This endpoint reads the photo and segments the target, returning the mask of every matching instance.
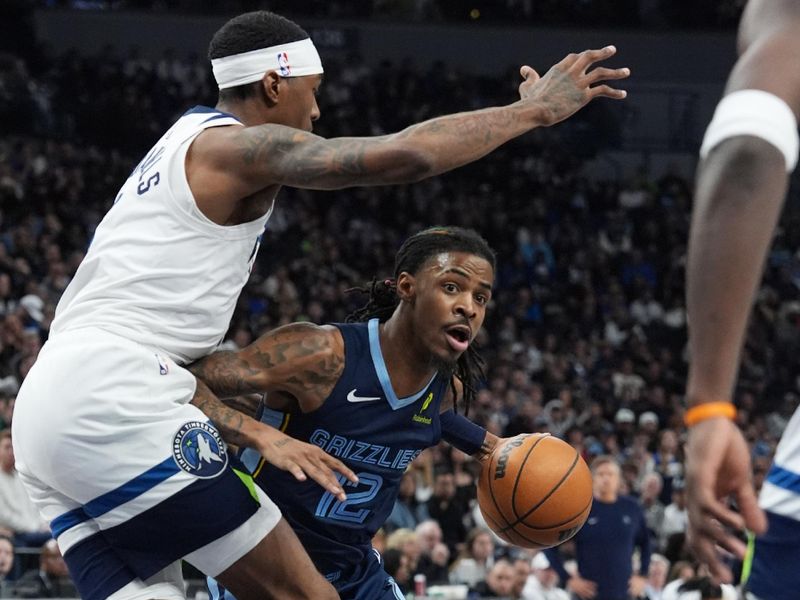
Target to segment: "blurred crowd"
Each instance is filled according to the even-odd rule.
[[[461,0],[306,0],[299,2],[292,0],[238,0],[221,3],[210,0],[38,0],[38,6],[102,10],[144,10],[216,13],[234,13],[260,9],[267,9],[291,15],[318,18],[370,18],[449,22],[481,21],[550,25],[615,26],[656,28],[677,27],[695,27],[702,28],[733,27],[740,13],[745,0],[607,0],[472,0],[468,2]]]
[[[586,160],[615,143],[614,115],[601,101],[557,129],[532,132],[470,167],[416,185],[328,192],[283,189],[249,282],[240,300],[225,344],[241,348],[265,330],[297,320],[340,321],[367,299],[350,289],[391,274],[393,257],[405,236],[437,223],[477,229],[498,252],[496,288],[485,326],[477,342],[488,363],[488,377],[468,415],[500,436],[544,430],[567,440],[587,459],[609,454],[621,465],[623,493],[635,497],[644,511],[653,549],[664,559],[650,561],[655,581],[666,580],[669,563],[680,580],[691,576],[691,557],[684,548],[686,519],[682,478],[686,322],[683,283],[692,184],[675,173],[654,180],[643,173],[629,179],[585,174]],[[0,130],[11,133],[0,138],[0,431],[0,453],[0,595],[6,584],[2,570],[4,540],[22,546],[48,544],[45,525],[33,520],[14,520],[30,511],[19,494],[8,436],[16,392],[46,339],[56,303],[81,260],[96,226],[135,163],[182,112],[197,103],[214,104],[214,92],[205,60],[167,54],[155,62],[107,47],[100,56],[61,55],[27,63],[11,55],[0,56]],[[544,557],[506,547],[486,531],[475,501],[476,462],[442,446],[424,453],[405,477],[399,501],[381,540],[388,566],[404,590],[413,590],[415,574],[425,574],[429,586],[447,582],[466,585],[477,595],[535,599],[558,598],[559,581]],[[779,436],[797,403],[800,332],[800,239],[799,208],[790,201],[773,248],[748,335],[736,397],[739,421],[751,443],[757,486],[763,480]],[[421,74],[406,64],[386,63],[374,71],[356,60],[327,63],[317,132],[325,136],[382,134],[442,113],[514,101],[517,83],[512,69],[497,79],[475,78],[439,65]]]

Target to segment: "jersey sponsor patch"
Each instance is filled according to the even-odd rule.
[[[223,471],[228,463],[228,458],[225,444],[216,428],[207,422],[191,421],[184,424],[178,431],[173,440],[173,456],[176,463],[181,469],[200,478],[207,479],[215,477]]]

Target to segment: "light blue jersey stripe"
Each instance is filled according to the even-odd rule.
[[[403,398],[398,398],[392,386],[385,363],[380,346],[379,333],[379,319],[373,319],[368,322],[368,330],[370,353],[377,376],[387,400],[392,408],[392,409],[397,410],[414,403],[427,391],[437,374],[436,372],[431,379],[420,391],[413,395]]]

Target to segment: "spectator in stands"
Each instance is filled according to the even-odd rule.
[[[531,563],[531,557],[527,552],[522,552],[515,557],[512,564],[514,575],[514,579],[510,596],[515,599],[521,598],[522,592],[532,572]]]
[[[55,540],[49,539],[42,547],[38,569],[28,571],[16,582],[15,591],[18,598],[71,598],[76,596],[76,590],[69,576],[66,564]]]
[[[50,532],[46,522],[41,517],[29,498],[21,483],[19,474],[15,468],[15,462],[10,429],[0,430],[0,527],[12,531],[16,544],[22,546],[39,546],[50,538]]]
[[[645,588],[643,598],[646,600],[662,600],[663,591],[667,581],[667,576],[669,572],[670,563],[665,557],[659,554],[652,554]]]
[[[515,581],[515,576],[514,569],[511,563],[505,559],[501,559],[496,562],[487,574],[485,580],[480,581],[471,588],[469,596],[470,599],[475,598],[476,600],[487,597],[494,598],[510,599],[513,592]]]
[[[485,579],[494,562],[494,538],[488,529],[476,528],[470,531],[464,544],[464,548],[451,566],[450,575],[450,581],[455,584],[465,584],[472,588]]]
[[[547,557],[543,552],[538,552],[531,561],[531,574],[521,592],[520,600],[570,600],[570,594],[557,586],[558,582],[559,576],[550,563]]]
[[[416,572],[424,574],[429,585],[447,585],[450,581],[449,573],[450,555],[450,551],[446,544],[439,542],[433,548],[430,555],[430,562],[425,570],[418,568]]]
[[[12,597],[13,585],[9,578],[13,575],[12,570],[14,566],[14,545],[12,539],[6,536],[0,534],[0,598],[7,598]]]
[[[417,573],[425,571],[431,564],[432,552],[436,545],[442,542],[442,530],[438,522],[432,519],[428,519],[418,524],[415,529],[416,538],[419,549],[419,557],[417,567]]]
[[[684,483],[682,479],[674,479],[672,487],[672,501],[664,510],[664,518],[660,532],[660,539],[662,548],[666,545],[666,540],[675,534],[683,533],[687,530],[688,520],[686,507]]]
[[[662,480],[660,475],[655,472],[650,472],[644,476],[642,483],[639,501],[645,515],[645,520],[652,544],[660,544],[659,538],[664,520],[664,514],[665,508],[661,503],[659,498],[662,487]]]
[[[396,548],[389,548],[382,555],[386,572],[393,578],[400,588],[403,593],[406,593],[412,589],[411,578],[411,574],[408,563],[408,557],[400,550]]]
[[[403,475],[400,483],[398,496],[392,511],[383,528],[390,532],[401,528],[414,529],[423,519],[422,517],[427,515],[427,508],[416,501],[416,477],[412,469],[408,469]]]
[[[565,571],[558,548],[545,550],[548,559],[555,568],[568,590],[583,599],[608,600],[621,600],[630,596],[637,597],[644,592],[650,559],[650,542],[642,509],[634,499],[619,495],[621,475],[619,462],[608,456],[600,456],[591,463],[594,489],[594,501],[586,523],[573,539],[577,556],[577,572],[571,576]],[[638,575],[632,572],[632,557],[637,546],[640,554],[640,567]]]
[[[709,576],[702,576],[686,580],[678,579],[667,585],[662,593],[661,600],[737,600],[739,597],[734,586],[727,584],[718,585]]]
[[[648,471],[656,470],[662,477],[663,485],[660,501],[667,506],[671,501],[672,493],[672,483],[674,479],[683,477],[683,464],[679,454],[678,437],[675,431],[671,429],[665,429],[660,434],[658,447],[652,458],[652,464],[649,466]]]
[[[389,535],[386,540],[386,550],[394,549],[400,551],[404,558],[406,568],[408,569],[409,573],[414,573],[417,568],[420,552],[416,534],[413,530],[405,529],[398,529]]]
[[[457,493],[454,474],[442,466],[434,476],[434,485],[433,494],[427,503],[427,512],[430,518],[435,520],[440,524],[443,534],[443,540],[453,553],[458,545],[465,539],[466,529],[464,522],[464,517],[468,512],[468,505]]]

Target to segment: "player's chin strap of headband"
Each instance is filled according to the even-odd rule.
[[[302,40],[215,59],[211,61],[214,76],[220,90],[259,81],[267,71],[273,70],[283,77],[298,77],[323,73],[320,57],[310,37]]]

